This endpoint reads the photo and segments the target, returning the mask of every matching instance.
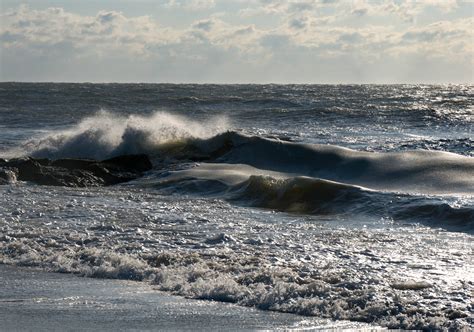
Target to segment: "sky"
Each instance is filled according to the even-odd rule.
[[[474,1],[440,0],[411,1],[257,0],[34,0],[26,1],[0,0],[0,81],[109,82],[233,83],[474,83]]]

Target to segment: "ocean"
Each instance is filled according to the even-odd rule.
[[[242,306],[340,321],[362,322],[386,328],[469,330],[473,325],[474,260],[474,85],[249,85],[0,83],[0,158],[77,158],[101,160],[123,155],[147,154],[154,167],[138,179],[107,187],[68,187],[39,185],[11,178],[0,186],[0,263],[99,278],[134,280],[152,285],[156,290],[188,298],[233,303]]]

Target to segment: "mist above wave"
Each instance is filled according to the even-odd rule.
[[[17,153],[39,157],[45,157],[54,159],[61,158],[80,158],[103,159],[126,154],[146,153],[154,154],[159,146],[172,142],[195,138],[207,138],[225,130],[228,125],[225,117],[218,117],[208,120],[205,124],[183,117],[165,112],[156,112],[148,116],[131,115],[126,117],[105,111],[100,111],[95,115],[84,119],[72,128],[49,133],[37,139],[27,141]]]

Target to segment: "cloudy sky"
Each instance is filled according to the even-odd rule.
[[[0,81],[136,82],[293,83],[474,83],[474,1],[442,0],[408,1],[260,0],[35,0],[26,1],[0,0]]]

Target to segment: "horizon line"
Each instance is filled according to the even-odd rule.
[[[104,81],[97,82],[87,81],[21,81],[10,80],[6,81],[0,81],[0,84],[6,84],[11,83],[18,84],[151,84],[184,85],[474,85],[474,82],[470,82],[456,83],[452,82],[434,83],[423,82],[387,83],[376,82],[370,83],[357,83],[351,82],[329,83],[312,83],[308,82],[306,83],[298,82],[300,83],[290,82],[261,82],[257,83],[253,82],[240,82],[236,83],[228,82],[223,83],[211,82],[144,82],[134,81],[124,82]]]

